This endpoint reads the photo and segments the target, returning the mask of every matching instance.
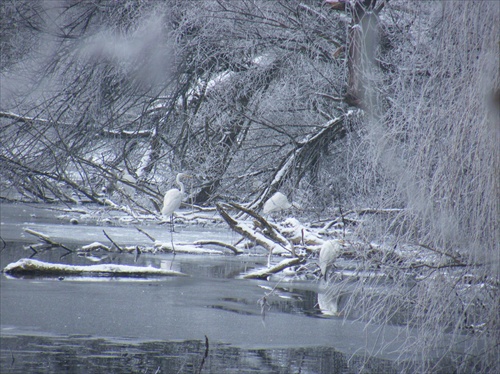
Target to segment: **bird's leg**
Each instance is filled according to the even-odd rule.
[[[171,227],[171,231],[174,232],[175,232],[174,217],[174,213],[172,213],[170,223]]]
[[[173,240],[174,224],[174,219],[173,214],[172,212],[171,219],[171,239],[172,251],[175,256],[175,248]]]

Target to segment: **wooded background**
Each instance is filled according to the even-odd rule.
[[[78,1],[4,0],[1,5],[0,170],[3,199],[28,201],[103,202],[103,190],[137,209],[154,212],[164,192],[172,186],[176,173],[184,170],[195,176],[189,201],[198,205],[211,205],[219,201],[235,201],[257,209],[278,189],[303,207],[296,213],[309,222],[330,219],[347,210],[366,208],[385,213],[366,215],[356,234],[367,240],[394,244],[417,243],[463,259],[481,276],[499,281],[499,143],[500,119],[499,46],[500,7],[496,1],[408,1],[232,0],[182,1],[108,0]],[[498,327],[498,313],[492,311],[493,325]]]

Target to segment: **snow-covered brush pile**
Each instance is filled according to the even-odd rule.
[[[217,211],[220,217],[216,220],[212,211],[208,215],[200,215],[195,219],[187,220],[183,223],[198,224],[201,219],[216,221],[221,219],[228,224],[231,230],[242,237],[234,243],[229,243],[219,240],[197,240],[188,243],[184,242],[165,241],[157,240],[143,228],[134,227],[151,241],[151,245],[139,245],[132,243],[126,246],[120,245],[104,230],[102,231],[111,244],[93,242],[75,249],[54,240],[45,234],[26,228],[25,232],[38,238],[40,243],[29,246],[34,256],[42,251],[58,247],[66,250],[68,255],[74,252],[99,262],[99,257],[92,255],[98,253],[116,253],[133,254],[137,258],[143,253],[177,253],[199,255],[240,255],[258,252],[268,257],[267,267],[242,276],[246,278],[254,278],[267,279],[274,274],[278,274],[288,279],[316,279],[336,274],[337,276],[359,278],[360,274],[392,278],[402,276],[418,276],[422,274],[421,268],[433,269],[465,267],[460,258],[423,245],[418,246],[412,245],[390,247],[361,241],[346,227],[339,226],[340,218],[325,221],[321,226],[304,225],[297,218],[288,218],[279,223],[272,223],[262,215],[251,209],[235,203],[217,205]],[[183,213],[179,217],[192,217],[192,213]],[[356,216],[355,221],[360,223],[364,210],[360,216]],[[285,261],[277,260],[277,257],[286,257]]]
[[[103,224],[111,226],[116,225],[147,224],[170,223],[170,220],[167,221],[159,212],[159,208],[155,211],[147,210],[140,208],[133,208],[127,204],[117,204],[108,199],[105,199],[102,206],[96,206],[92,204],[70,208],[60,208],[61,214],[58,215],[58,219],[73,224]],[[196,225],[212,225],[222,223],[222,219],[218,215],[215,208],[206,208],[193,205],[189,205],[189,209],[182,209],[174,213],[174,222]]]

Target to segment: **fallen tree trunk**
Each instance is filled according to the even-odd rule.
[[[229,205],[247,214],[255,219],[265,235],[280,245],[284,247],[291,248],[293,257],[295,257],[294,249],[293,248],[293,244],[284,237],[280,232],[276,230],[274,226],[272,225],[265,219],[259,214],[252,210],[238,204],[234,203],[230,203]]]
[[[345,124],[348,118],[357,113],[356,111],[349,111],[348,113],[337,118],[335,118],[320,126],[319,130],[315,133],[311,134],[304,139],[296,143],[296,147],[285,156],[277,168],[270,183],[249,206],[250,209],[257,210],[261,208],[266,200],[278,190],[293,173],[294,171],[298,171],[298,179],[300,180],[311,167],[317,159],[324,146],[341,139],[345,137],[347,133],[347,127]]]
[[[304,262],[305,260],[303,258],[299,258],[295,257],[297,258],[287,259],[282,261],[276,265],[272,266],[268,268],[263,268],[253,272],[247,274],[242,277],[245,279],[261,279],[265,280],[269,276],[277,273],[287,268]]]
[[[67,275],[84,276],[107,277],[115,277],[119,276],[123,277],[166,276],[187,276],[187,274],[171,270],[154,268],[149,266],[147,267],[111,264],[93,265],[72,265],[51,263],[25,258],[13,263],[8,264],[2,271],[6,274],[14,276],[24,276],[28,275],[35,276],[62,276]]]
[[[258,231],[250,227],[244,222],[238,221],[230,216],[221,204],[217,204],[217,210],[224,220],[229,225],[231,229],[252,242],[256,243],[266,249],[271,253],[275,252],[280,253],[287,252],[291,254],[293,253],[293,247],[285,238],[286,245],[276,241],[264,233],[265,232]],[[230,205],[234,207],[238,205]]]
[[[244,252],[238,248],[234,246],[224,242],[213,240],[199,240],[192,243],[196,246],[212,245],[217,246],[231,250],[235,255],[243,254]]]

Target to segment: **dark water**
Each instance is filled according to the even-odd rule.
[[[139,279],[121,278],[25,278],[17,279],[2,275],[0,279],[0,326],[0,373],[133,373],[239,373],[380,373],[397,372],[394,361],[398,356],[398,348],[404,338],[403,330],[393,327],[379,329],[367,327],[362,323],[324,315],[317,302],[328,303],[316,282],[269,282],[237,279],[240,274],[266,263],[266,256],[208,256],[157,254],[141,255],[137,264],[133,255],[125,254],[109,256],[100,252],[101,262],[146,265],[169,268],[187,273],[189,277]],[[1,235],[6,244],[0,255],[0,266],[35,254],[27,245],[37,241],[21,231],[26,227],[42,232],[69,245],[77,246],[97,240],[105,242],[101,226],[91,224],[74,226],[65,217],[59,220],[51,210],[2,204],[1,209]],[[191,241],[210,238],[231,241],[233,235],[224,229],[180,226],[175,241]],[[85,264],[92,264],[94,260],[69,254],[59,249],[36,254],[34,258],[44,261]],[[112,232],[123,244],[134,244],[145,239],[133,226],[115,225]],[[168,230],[155,226],[142,227],[147,230],[170,241]],[[265,296],[269,302],[264,314],[259,302]]]
[[[124,340],[120,341],[85,337],[67,337],[9,336],[2,339],[2,373],[156,373],[195,373],[201,371],[205,373],[353,373],[361,372],[386,373],[396,373],[389,361],[372,359],[365,363],[363,357],[355,356],[350,358],[330,347],[279,348],[267,349],[246,349],[220,343],[208,343],[208,352],[206,341],[193,341],[171,342],[157,341],[141,342]]]

